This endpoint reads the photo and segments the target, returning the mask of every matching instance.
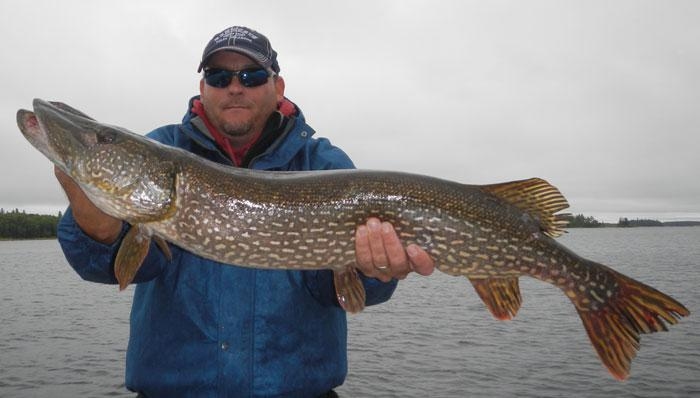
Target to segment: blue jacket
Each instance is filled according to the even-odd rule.
[[[226,265],[202,258],[171,244],[172,261],[168,262],[153,244],[135,280],[136,285],[131,314],[131,326],[126,365],[126,387],[150,397],[244,397],[261,396],[314,397],[343,383],[347,370],[346,315],[336,302],[331,271],[260,270]],[[289,124],[286,132],[263,153],[251,161],[250,168],[269,170],[308,170],[352,168],[353,164],[344,152],[330,144],[329,140],[312,138],[314,131],[306,123],[300,110]],[[77,225],[69,208],[60,222],[58,238],[69,263],[83,279],[103,283],[116,283],[112,264],[122,239],[111,245],[101,244],[86,236]],[[153,131],[147,135],[160,142],[182,148],[219,163],[231,164],[230,160],[218,150],[204,129],[198,129],[197,116],[188,111],[180,125],[167,125]],[[367,304],[372,305],[390,299],[397,283],[383,283],[375,279],[362,277],[367,293]]]

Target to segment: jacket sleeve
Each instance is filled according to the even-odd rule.
[[[114,262],[123,238],[129,227],[128,223],[123,223],[122,231],[118,239],[113,244],[109,245],[96,241],[84,233],[77,224],[72,214],[72,210],[69,206],[59,223],[57,234],[60,245],[69,264],[78,274],[84,280],[101,283],[112,284],[118,283],[114,274]],[[152,243],[148,254],[134,279],[134,283],[144,282],[152,279],[161,273],[165,266],[167,261],[163,254]]]
[[[345,152],[331,144],[327,139],[321,138],[316,141],[315,147],[311,151],[313,155],[309,157],[312,162],[312,169],[318,170],[327,169],[344,169],[355,168],[354,164]],[[319,301],[327,305],[332,305],[339,306],[336,296],[333,280],[333,271],[327,270],[313,272],[309,277],[309,288]],[[378,304],[386,301],[390,299],[397,286],[397,280],[393,279],[392,281],[385,283],[377,279],[364,276],[362,273],[358,273],[365,289],[367,306]]]

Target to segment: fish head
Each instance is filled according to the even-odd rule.
[[[33,111],[19,110],[17,114],[18,125],[22,133],[29,142],[79,185],[95,205],[110,215],[132,222],[151,221],[169,211],[173,198],[175,168],[173,162],[161,152],[153,141],[122,128],[97,122],[85,114],[62,103],[34,99]]]
[[[71,112],[66,109],[62,109],[58,103],[51,103],[36,98],[33,103],[34,112],[26,110],[19,110],[17,114],[17,121],[21,132],[29,142],[62,170],[66,173],[91,145],[93,141],[97,144],[98,138],[94,128],[88,122],[96,122],[80,111]]]

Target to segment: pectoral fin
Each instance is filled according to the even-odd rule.
[[[151,238],[146,231],[137,224],[132,226],[125,236],[120,247],[115,260],[115,266],[114,271],[118,282],[120,290],[124,290],[131,282],[134,278],[148,252]]]
[[[334,271],[334,282],[337,299],[341,307],[346,311],[352,313],[357,313],[363,310],[365,305],[366,295],[364,287],[354,267],[349,267],[344,271]]]
[[[154,236],[153,238],[157,245],[163,253],[168,261],[172,261],[172,255],[168,245],[166,241],[165,240],[158,236]]]
[[[522,300],[519,289],[518,277],[507,277],[505,278],[470,279],[471,282],[478,294],[481,298],[494,317],[500,320],[507,320],[511,319],[515,316],[521,305]]]

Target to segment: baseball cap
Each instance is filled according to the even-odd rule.
[[[247,56],[263,67],[273,70],[275,73],[279,73],[280,69],[277,60],[277,52],[273,50],[269,41],[264,35],[250,28],[239,26],[234,26],[226,29],[217,34],[210,40],[205,48],[197,71],[200,72],[208,60],[214,53],[225,50],[238,52]]]

